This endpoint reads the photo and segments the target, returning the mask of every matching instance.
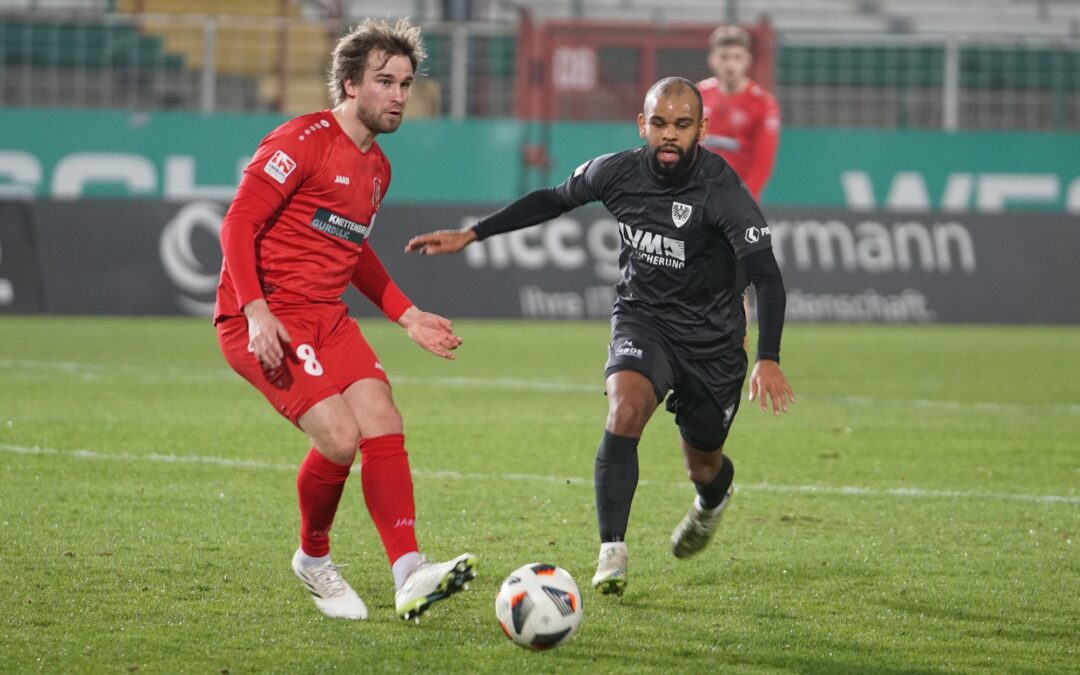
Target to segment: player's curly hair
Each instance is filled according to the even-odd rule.
[[[368,57],[373,52],[380,52],[387,60],[394,56],[408,56],[415,73],[427,55],[419,27],[413,24],[409,18],[402,18],[392,25],[387,21],[367,19],[339,40],[333,52],[327,83],[331,99],[338,105],[347,98],[344,86],[345,80],[360,83],[368,66]]]

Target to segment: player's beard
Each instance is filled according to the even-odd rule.
[[[377,134],[392,133],[397,130],[400,125],[403,118],[403,113],[397,116],[393,116],[381,115],[375,110],[358,106],[356,110],[357,119],[368,129]]]
[[[696,146],[692,146],[688,150],[673,144],[666,144],[655,148],[652,148],[648,156],[649,164],[651,169],[654,173],[662,178],[671,178],[679,176],[683,174],[694,160],[696,156]],[[679,156],[678,160],[671,164],[666,165],[660,162],[657,156],[660,151],[665,149],[672,149],[678,152]]]

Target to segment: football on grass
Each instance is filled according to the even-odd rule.
[[[582,606],[580,592],[574,580],[566,570],[553,565],[541,563],[530,563],[515,570],[504,580],[496,598],[496,615],[504,632],[515,643],[523,647],[536,650],[550,649],[566,642],[576,633],[582,617]]]

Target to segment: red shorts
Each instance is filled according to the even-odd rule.
[[[233,369],[262,393],[277,411],[296,425],[300,417],[319,401],[343,392],[348,386],[362,379],[374,378],[388,383],[388,379],[374,352],[363,336],[356,322],[348,316],[348,308],[343,304],[329,305],[271,306],[271,311],[284,325],[293,341],[286,348],[282,367],[271,372],[265,370],[248,348],[249,343],[247,320],[242,316],[223,319],[216,326],[221,350],[226,360]]]

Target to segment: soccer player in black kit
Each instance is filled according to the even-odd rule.
[[[738,408],[747,369],[747,356],[743,346],[745,319],[735,265],[740,263],[758,295],[758,346],[748,396],[777,415],[796,399],[778,363],[786,297],[764,216],[744,184],[720,156],[699,149],[709,124],[702,116],[702,96],[690,80],[666,77],[649,88],[637,126],[646,146],[598,157],[584,164],[559,186],[533,191],[483,219],[469,230],[432,232],[412,238],[405,250],[433,254],[458,252],[473,241],[542,223],[583,204],[599,200],[616,217],[621,238],[620,269],[605,376],[609,410],[595,465],[596,506],[601,544],[598,568],[592,582],[601,594],[622,593],[627,583],[626,533],[632,499],[638,482],[637,445],[647,422],[661,401],[675,415],[688,474],[698,495],[671,537],[674,556],[682,559],[706,547],[732,494],[733,464],[722,448]]]

